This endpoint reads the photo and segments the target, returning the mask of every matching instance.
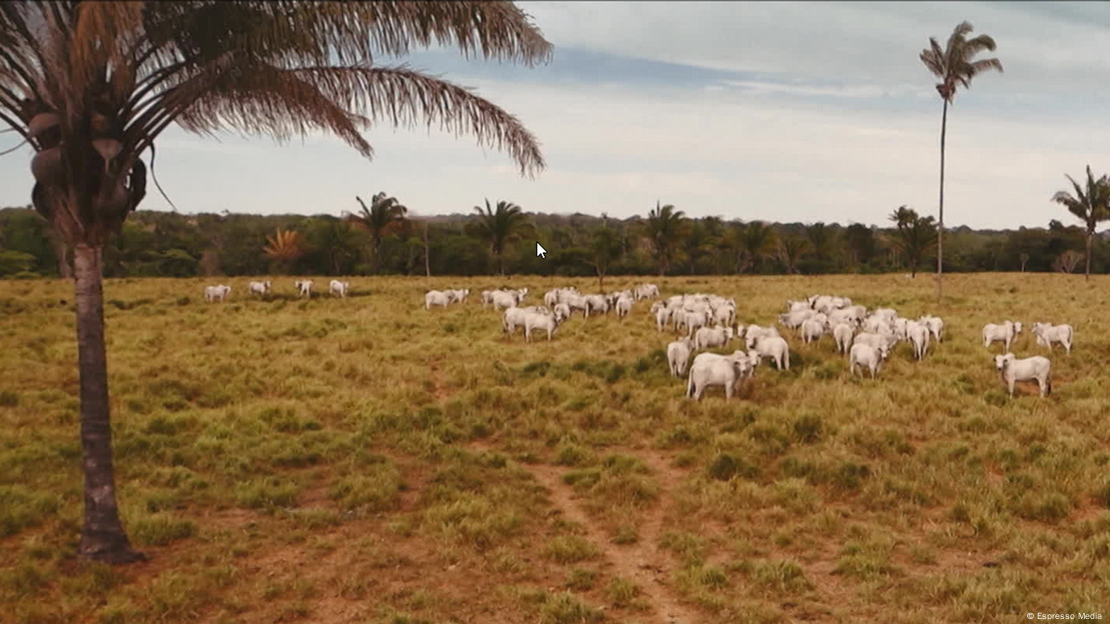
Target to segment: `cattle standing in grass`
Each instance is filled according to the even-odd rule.
[[[982,333],[984,347],[988,347],[994,342],[1003,342],[1005,346],[1005,350],[1009,352],[1011,344],[1022,330],[1022,326],[1021,322],[1014,322],[1007,320],[1000,325],[992,324],[988,324],[984,326]]]
[[[253,281],[249,282],[248,289],[249,294],[258,294],[261,296],[266,294],[271,291],[272,283],[269,279],[261,282]]]
[[[1049,323],[1034,322],[1032,329],[1032,333],[1036,338],[1037,345],[1046,346],[1051,350],[1054,342],[1059,343],[1065,348],[1068,356],[1072,347],[1074,331],[1071,325],[1066,324],[1054,326]]]
[[[1035,356],[1019,360],[1011,353],[995,356],[996,367],[999,372],[1001,380],[1008,386],[1010,397],[1014,395],[1015,381],[1037,380],[1041,398],[1051,394],[1051,382],[1050,378],[1051,364],[1049,360],[1042,356]]]
[[[349,288],[349,282],[347,281],[332,280],[329,285],[329,292],[332,296],[339,295],[342,299],[347,296]]]
[[[295,288],[297,289],[299,297],[311,297],[311,289],[313,285],[313,280],[300,280],[295,282]]]

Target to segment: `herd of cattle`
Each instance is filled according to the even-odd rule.
[[[533,331],[546,332],[548,341],[576,310],[586,317],[615,311],[620,319],[629,315],[637,302],[656,299],[649,310],[658,330],[685,334],[667,345],[666,354],[671,376],[688,378],[686,395],[698,401],[707,387],[723,386],[727,401],[743,379],[750,378],[761,361],[769,358],[779,370],[790,368],[790,346],[775,326],[741,325],[737,319],[735,299],[712,294],[683,294],[661,300],[658,286],[644,283],[632,289],[602,294],[583,294],[573,287],[558,288],[545,293],[542,305],[522,306],[529,289],[482,291],[482,307],[502,311],[502,329],[509,337],[522,327],[526,343],[531,341]],[[927,314],[916,319],[903,318],[892,308],[867,309],[842,296],[814,295],[798,301],[787,300],[786,311],[776,320],[808,345],[831,335],[838,353],[848,356],[849,373],[862,375],[865,368],[874,380],[896,345],[904,341],[912,345],[914,360],[925,358],[932,343],[944,340],[945,324],[941,318]],[[1042,398],[1051,392],[1051,360],[1040,355],[1018,360],[1009,348],[1023,329],[1022,323],[1007,320],[1000,324],[986,324],[981,332],[984,348],[1000,341],[1006,353],[995,358],[996,369],[1013,397],[1015,382],[1036,380]],[[1058,342],[1070,356],[1075,331],[1071,326],[1037,322],[1031,328],[1037,344],[1051,348]],[[466,302],[470,289],[428,291],[425,295],[425,310]],[[229,285],[206,286],[205,301],[222,302],[231,292]],[[249,281],[248,295],[264,295],[272,291],[272,281]],[[346,298],[350,282],[331,280],[329,294]],[[294,285],[300,297],[310,297],[314,280],[298,280]],[[705,350],[728,347],[735,339],[745,347],[725,356]]]
[[[685,335],[667,344],[666,353],[672,377],[687,377],[686,396],[698,401],[707,387],[723,386],[727,401],[743,379],[750,378],[761,361],[770,358],[778,369],[790,369],[790,345],[775,326],[742,325],[737,322],[735,299],[701,293],[674,296],[653,302],[650,311],[659,332],[670,331]],[[787,301],[786,312],[776,319],[785,328],[792,329],[805,345],[831,334],[838,352],[847,356],[850,373],[862,375],[866,368],[873,380],[898,343],[909,342],[916,360],[924,359],[933,343],[944,340],[945,323],[940,317],[927,315],[914,319],[900,317],[892,307],[869,311],[846,297],[817,295],[798,301]],[[628,315],[637,301],[660,298],[658,286],[644,283],[634,289],[603,294],[583,294],[573,287],[553,289],[545,294],[543,305],[521,307],[529,289],[483,291],[482,304],[502,311],[502,331],[510,336],[523,327],[526,342],[530,342],[533,329],[547,332],[548,341],[576,310],[586,317],[615,310],[620,318]],[[1000,324],[986,324],[982,333],[984,348],[996,342],[1004,343],[1006,354],[995,357],[996,368],[1012,397],[1016,381],[1037,380],[1041,397],[1051,393],[1050,361],[1041,355],[1018,360],[1009,350],[1013,340],[1022,330],[1022,323],[1008,320]],[[1037,344],[1051,348],[1057,342],[1070,354],[1074,332],[1070,325],[1033,324]],[[425,308],[465,302],[469,290],[429,291],[425,297]],[[743,340],[744,347],[727,356],[704,350],[726,348],[733,340]]]
[[[207,286],[204,291],[205,302],[222,302],[231,294],[231,287],[226,285]],[[272,292],[272,280],[250,281],[248,285],[248,294],[261,296]],[[330,280],[329,293],[334,296],[346,297],[349,290],[349,281]],[[308,279],[295,281],[294,286],[300,297],[311,297],[311,291],[315,280]]]

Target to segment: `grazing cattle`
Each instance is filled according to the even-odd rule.
[[[1050,360],[1042,356],[1035,356],[1019,360],[1013,354],[1008,352],[1004,355],[995,356],[996,367],[999,372],[1001,380],[1008,386],[1009,393],[1012,399],[1016,381],[1037,380],[1041,398],[1051,394],[1051,383],[1050,379],[1051,365]]]
[[[661,302],[657,302],[653,307],[652,313],[656,321],[658,331],[662,332],[671,316],[672,310],[661,304]]]
[[[754,324],[748,326],[744,332],[744,336],[746,337],[746,348],[751,349],[753,348],[756,340],[762,336],[779,336],[778,330],[772,326],[764,328]]]
[[[854,335],[854,330],[851,324],[846,322],[842,322],[834,326],[833,331],[833,336],[836,342],[838,352],[846,355],[852,343]]]
[[[696,311],[694,312],[688,312],[685,317],[685,324],[688,336],[693,336],[694,332],[698,329],[706,326],[708,322],[708,311]]]
[[[812,304],[808,301],[799,301],[787,300],[787,312],[801,311],[806,310],[812,309]]]
[[[718,326],[713,328],[705,327],[698,329],[695,335],[694,340],[695,348],[700,349],[715,348],[725,346],[734,336],[734,331],[732,327],[722,327]]]
[[[425,309],[429,310],[431,306],[436,306],[447,307],[451,300],[449,293],[433,290],[426,293],[425,298]]]
[[[1000,325],[992,324],[988,324],[984,326],[982,333],[984,347],[988,348],[994,342],[1003,342],[1005,346],[1005,350],[1009,352],[1011,344],[1022,330],[1022,324],[1019,322],[1014,322],[1007,320]]]
[[[546,330],[549,342],[561,323],[561,320],[556,315],[543,311],[538,310],[525,312],[524,319],[525,336],[526,342],[530,342],[532,329]]]
[[[919,360],[923,359],[929,346],[930,334],[929,330],[924,324],[912,321],[907,323],[905,331],[908,339],[913,346],[915,358]]]
[[[779,316],[779,322],[788,328],[797,330],[807,320],[808,320],[817,314],[812,310],[797,310]]]
[[[654,284],[646,283],[648,284],[641,284],[634,289],[634,297],[636,301],[643,299],[656,298],[660,296],[658,287]]]
[[[443,291],[447,296],[449,300],[449,303],[465,303],[470,291],[469,289],[456,289],[454,290],[447,290]]]
[[[298,297],[311,297],[311,289],[314,283],[314,280],[301,280],[295,282],[295,287],[298,291]]]
[[[767,357],[771,358],[775,361],[777,370],[789,370],[789,347],[785,339],[779,336],[767,335],[758,335],[751,343],[750,348],[756,352],[762,357]]]
[[[571,312],[569,305],[566,303],[556,303],[553,308],[553,312],[560,323],[569,319]]]
[[[689,360],[691,354],[695,348],[692,340],[688,338],[681,338],[668,344],[666,352],[670,371],[672,377],[680,377],[685,375]]]
[[[1072,347],[1074,331],[1071,325],[1066,324],[1054,326],[1050,323],[1045,323],[1035,322],[1032,328],[1032,332],[1035,337],[1038,345],[1046,346],[1051,350],[1054,342],[1060,343],[1065,348],[1068,356]]]
[[[264,295],[271,291],[272,283],[269,279],[261,282],[253,281],[249,282],[248,287],[248,294],[255,294]]]
[[[618,317],[622,318],[628,315],[631,311],[633,306],[634,300],[631,298],[621,295],[619,299],[616,302],[616,309]]]
[[[804,343],[808,344],[816,340],[819,340],[824,333],[824,323],[816,319],[810,319],[805,321],[804,321],[801,327],[802,338]]]
[[[864,332],[857,335],[853,338],[852,345],[861,344],[865,344],[876,349],[883,347],[889,351],[900,341],[894,334],[888,333],[882,333]]]
[[[850,351],[849,360],[850,374],[855,374],[858,367],[860,367],[859,374],[862,378],[862,367],[866,366],[870,371],[871,377],[873,380],[881,368],[883,361],[887,358],[889,353],[885,344],[881,345],[877,348],[862,343],[853,345]]]
[[[490,300],[495,310],[499,310],[503,308],[508,308],[518,306],[522,302],[522,297],[518,291],[499,291],[492,291],[490,295]]]
[[[748,354],[740,350],[729,356],[721,356],[713,354],[701,354],[695,359],[690,371],[686,396],[698,401],[706,388],[712,386],[724,386],[726,401],[731,399],[736,385],[747,373],[751,366]],[[704,356],[715,356],[708,359]]]
[[[347,296],[349,289],[349,281],[330,280],[329,289],[329,294],[333,296],[338,295],[343,299]]]
[[[599,294],[589,294],[584,296],[586,302],[585,317],[588,318],[591,311],[596,312],[600,312],[604,314],[608,313],[610,307],[608,302],[604,296]]]
[[[932,338],[938,342],[942,342],[944,327],[944,321],[939,317],[928,315],[920,317],[919,321],[926,325],[932,336]]]
[[[225,285],[218,285],[216,286],[210,286],[205,288],[205,300],[208,302],[212,302],[217,301],[222,302],[230,294],[231,288]]]

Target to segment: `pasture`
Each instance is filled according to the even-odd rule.
[[[653,281],[668,295],[703,292],[736,297],[740,322],[770,324],[791,300],[814,294],[844,295],[869,308],[889,306],[908,318],[930,313],[945,318],[947,336],[918,364],[908,343],[899,344],[876,380],[850,377],[830,335],[809,346],[787,330],[792,368],[779,372],[766,361],[730,402],[714,387],[697,404],[684,398],[686,380],[670,378],[664,351],[674,333],[659,333],[642,300],[627,318],[574,315],[549,341],[502,337],[499,313],[481,308],[482,289],[529,286],[527,305],[542,302],[544,290],[568,284],[597,293],[597,280],[518,276],[511,278],[352,278],[348,299],[329,298],[321,277],[311,300],[297,300],[292,277],[277,277],[266,300],[246,296],[247,278],[106,280],[105,292],[116,472],[123,520],[133,542],[151,561],[117,568],[75,562],[82,501],[72,283],[60,280],[0,281],[0,622],[134,624],[160,622],[574,623],[585,622],[1024,622],[1026,612],[1110,614],[1110,327],[1110,278],[1047,274],[946,275],[946,303],[936,306],[931,276],[719,277],[609,278],[606,291]],[[1009,399],[980,330],[1009,317],[1027,327],[1011,350],[1019,357],[1050,354],[1029,335],[1033,320],[1073,324],[1074,353],[1052,352],[1053,393],[1042,400],[1027,382]],[[423,294],[430,288],[471,288],[467,303],[424,311]],[[220,282],[234,286],[227,303],[204,304],[202,287]]]

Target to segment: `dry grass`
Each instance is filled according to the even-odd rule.
[[[686,382],[669,378],[662,350],[671,337],[656,332],[643,302],[627,320],[576,316],[549,342],[505,341],[495,312],[481,308],[478,292],[499,285],[497,279],[353,279],[351,298],[296,300],[291,278],[275,279],[276,296],[247,299],[244,279],[233,279],[234,298],[224,305],[204,305],[201,280],[109,280],[105,288],[117,473],[125,525],[151,562],[115,569],[75,561],[82,501],[71,284],[61,281],[0,282],[0,549],[0,620],[24,623],[302,622],[687,622],[1015,622],[1029,612],[1110,614],[1110,391],[1103,372],[1110,356],[1109,279],[1056,275],[949,275],[946,303],[936,308],[929,277],[655,278],[664,295],[700,291],[737,297],[742,322],[769,323],[789,299],[815,293],[844,294],[869,307],[892,306],[908,317],[930,312],[946,318],[948,339],[919,364],[902,344],[876,381],[850,378],[829,337],[807,348],[791,337],[791,371],[765,366],[732,403],[714,388],[697,404],[682,399]],[[1030,385],[1009,400],[977,335],[982,324],[1007,318],[1072,323],[1077,337],[1073,355],[1053,354],[1054,394],[1041,400]],[[423,291],[457,285],[473,289],[468,304],[425,312]],[[517,277],[536,301],[548,288],[575,280]],[[1024,334],[1012,350],[1020,357],[1043,352]],[[576,280],[585,291],[596,291],[596,281]],[[644,280],[609,280],[612,289]]]

